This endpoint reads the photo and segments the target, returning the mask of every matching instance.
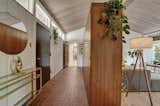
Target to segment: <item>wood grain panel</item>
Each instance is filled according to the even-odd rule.
[[[105,26],[98,25],[97,22],[100,17],[102,12],[104,8],[103,4],[99,3],[93,3],[91,7],[91,15],[90,17],[91,21],[91,25],[90,32],[91,36],[90,42],[91,46],[90,53],[91,58],[90,63],[90,70],[84,72],[86,76],[89,77],[89,84],[87,85],[89,88],[88,92],[89,96],[89,102],[90,106],[120,106],[121,104],[121,73],[122,49],[122,42],[121,37],[122,33],[118,34],[120,35],[118,39],[119,40],[113,41],[112,39],[112,35],[111,37],[112,32],[109,33],[111,34],[107,37],[103,39],[100,36],[105,33],[104,32]],[[89,75],[87,73],[88,73],[89,71]]]
[[[25,49],[27,42],[27,36],[26,32],[21,31],[7,25],[0,23],[0,51],[1,51],[7,54],[17,54],[21,52]]]
[[[89,81],[90,77],[90,74],[89,76],[90,72],[90,68],[88,67],[84,67],[82,68],[83,70],[83,76],[85,87],[87,93],[88,101],[89,99],[89,89],[90,91],[89,85],[90,79]]]
[[[89,13],[88,20],[86,25],[85,36],[84,34],[83,39],[85,42],[83,45],[83,75],[86,89],[87,93],[88,100],[89,102],[90,93],[89,95],[90,89],[90,85],[89,87],[90,83],[90,38],[89,40],[90,36],[90,32],[91,28],[90,30],[91,26],[90,27],[91,24],[90,19],[90,15]]]

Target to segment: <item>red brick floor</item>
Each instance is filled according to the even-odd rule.
[[[43,87],[41,92],[36,99],[32,102],[30,106],[88,106],[88,103],[85,88],[82,73],[80,70],[81,69],[73,68],[66,68],[59,73]]]

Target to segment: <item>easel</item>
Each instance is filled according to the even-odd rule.
[[[143,67],[142,66],[144,74],[145,78],[145,81],[147,86],[147,90],[149,97],[149,101],[150,99],[151,106],[153,106],[153,104],[151,96],[151,92],[149,84],[148,74],[145,68],[144,60],[143,55],[143,50],[142,49],[138,49],[137,52],[137,56],[133,71],[132,71],[130,79],[128,85],[128,89],[126,93],[126,98],[128,96],[130,85],[133,79],[134,75],[134,74],[138,60],[140,60],[140,65],[142,62],[142,65]]]

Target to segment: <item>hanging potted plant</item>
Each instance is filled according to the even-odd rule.
[[[125,10],[126,8],[124,4],[123,5],[123,0],[111,0],[113,1],[105,2],[104,5],[105,8],[101,15],[100,19],[98,20],[98,24],[103,25],[105,25],[105,28],[104,33],[102,37],[105,37],[109,35],[109,32],[113,32],[112,37],[113,40],[117,40],[119,33],[121,30],[121,23],[123,26],[122,25],[122,30],[123,30],[125,34],[130,34],[129,30],[130,28],[129,23],[128,25],[128,20],[127,16],[123,15],[125,14],[120,15],[120,14],[124,8]],[[125,44],[126,43],[125,38],[123,35],[122,40]]]
[[[58,34],[57,28],[53,27],[52,34],[54,39],[54,43],[57,44],[58,44],[58,37],[59,39]]]

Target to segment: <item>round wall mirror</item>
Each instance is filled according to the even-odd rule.
[[[27,30],[24,24],[21,20],[17,19],[9,14],[7,13],[0,13],[0,51],[1,51],[7,54],[13,55],[21,53],[25,48],[27,44]]]

